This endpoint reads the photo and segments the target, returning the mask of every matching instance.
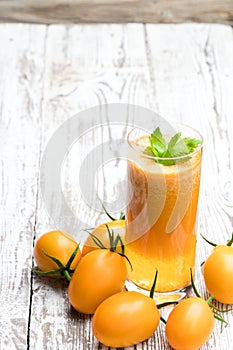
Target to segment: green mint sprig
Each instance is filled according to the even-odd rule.
[[[148,154],[153,157],[156,157],[155,161],[164,165],[173,165],[176,163],[176,159],[172,159],[170,158],[186,156],[188,157],[180,158],[178,162],[183,162],[188,161],[191,157],[188,156],[191,153],[203,142],[200,140],[188,137],[181,138],[181,131],[176,134],[167,142],[163,136],[159,127],[157,127],[152,133],[149,137],[150,144],[151,145],[145,148],[144,153]],[[159,158],[164,158],[160,160]],[[165,158],[169,158],[169,159],[163,159]]]

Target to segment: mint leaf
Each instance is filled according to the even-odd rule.
[[[179,142],[176,143],[173,147],[171,151],[172,158],[173,157],[177,157],[185,155],[190,153],[189,149],[184,141],[184,139],[180,139]]]
[[[176,155],[172,154],[174,153],[174,148],[177,144],[177,143],[181,136],[181,132],[180,132],[176,134],[175,134],[170,140],[167,146],[167,150],[164,156],[166,158],[170,157],[174,157]]]
[[[188,155],[194,151],[203,141],[189,137],[181,138],[181,132],[179,132],[172,137],[167,144],[158,126],[152,133],[149,137],[150,145],[144,151],[144,153],[148,154],[153,157],[156,157],[155,161],[161,164],[169,166],[170,165],[174,165],[177,161],[174,159],[164,159],[165,158],[172,158],[185,156],[187,155],[187,157],[179,159],[179,162],[185,162],[191,158]],[[160,160],[159,158],[164,158]]]
[[[183,142],[185,143],[189,150],[189,153],[194,151],[196,147],[197,148],[202,142],[201,141],[197,139],[191,138],[185,137],[187,138],[183,138]]]
[[[168,158],[172,158],[170,157],[167,158],[169,159],[165,159],[167,157],[163,157],[165,158],[163,159],[154,160],[157,162],[163,165],[164,165],[168,166],[173,165],[175,164],[175,160],[171,159]]]
[[[148,146],[145,150],[145,152],[152,156],[157,157],[159,157],[159,154],[155,148]]]
[[[157,127],[150,136],[149,138],[152,149],[152,152],[158,153],[158,156],[161,157],[162,157],[162,155],[166,150],[166,143],[165,139],[164,139],[159,127]]]
[[[173,148],[180,138],[181,136],[181,132],[179,132],[173,136],[170,140],[168,144],[168,151],[173,149]]]

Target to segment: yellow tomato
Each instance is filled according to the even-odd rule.
[[[125,291],[114,295],[103,301],[96,310],[93,318],[92,327],[94,335],[100,342],[109,347],[127,347],[143,341],[149,338],[155,331],[158,326],[160,319],[160,314],[153,299],[140,293],[134,291],[130,292]]]
[[[214,316],[212,311],[207,303],[204,299],[200,298],[188,298],[179,302],[174,308],[169,315],[166,325],[166,335],[169,343],[173,349],[178,350],[194,350],[198,349],[208,340],[211,335],[213,331],[214,325]]]
[[[204,264],[203,269],[205,283],[208,290],[213,297],[218,301],[222,303],[229,304],[233,304],[233,247],[229,246],[220,245],[215,247],[213,251],[207,259]]]
[[[75,270],[70,282],[68,289],[68,295],[70,303],[77,311],[88,314],[92,314],[103,300],[112,295],[123,290],[126,278],[127,278],[127,260],[122,256],[114,252],[112,252],[106,249],[99,249],[91,252],[83,257]]]
[[[35,244],[34,249],[34,255],[35,261],[39,269],[43,272],[47,272],[57,270],[59,270],[59,267],[56,262],[51,259],[48,255],[53,257],[59,260],[62,265],[66,266],[72,254],[75,250],[79,244],[71,236],[61,231],[55,230],[46,233],[39,237]],[[75,269],[81,257],[81,253],[79,249],[78,249],[77,253],[72,262],[70,266],[71,270]],[[49,275],[52,277],[58,277],[61,273],[56,273]]]
[[[106,248],[110,248],[110,243],[108,231],[106,225],[108,226],[110,230],[113,230],[115,238],[118,234],[121,238],[124,245],[125,241],[125,220],[115,220],[100,225],[93,230],[92,233],[95,237],[97,237]],[[99,249],[98,245],[93,241],[93,239],[90,234],[85,242],[85,243],[82,250],[82,256],[84,256],[91,251],[98,249]],[[117,248],[117,251],[121,252],[120,245],[119,243],[119,248]]]

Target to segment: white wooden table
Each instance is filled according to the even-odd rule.
[[[54,25],[0,24],[0,185],[1,303],[0,350],[79,349],[106,349],[92,337],[90,317],[81,315],[72,310],[67,300],[64,283],[54,284],[50,281],[31,274],[33,243],[39,235],[54,228],[54,224],[46,212],[40,191],[39,178],[40,162],[47,143],[58,127],[76,113],[96,105],[113,102],[131,103],[151,108],[166,118],[174,118],[193,126],[203,134],[205,141],[199,212],[200,228],[204,235],[220,244],[226,242],[233,229],[233,32],[231,26],[197,24],[159,25],[127,24],[123,25]],[[217,324],[212,337],[202,350],[218,349],[230,350],[233,343],[233,317],[231,312],[224,316],[230,324],[220,334],[221,326]],[[130,349],[170,349],[165,337],[163,323],[158,331],[146,342]],[[202,294],[207,296],[201,276],[200,263],[212,250],[198,237],[196,282]],[[98,215],[87,219],[92,226],[107,219],[105,215]],[[79,210],[79,201],[76,205]]]

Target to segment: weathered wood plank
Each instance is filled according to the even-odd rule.
[[[0,256],[1,276],[0,288],[1,298],[0,312],[1,316],[0,337],[0,349],[27,349],[27,342],[28,324],[30,315],[31,279],[32,253],[35,221],[35,209],[37,205],[39,146],[39,132],[38,128],[40,117],[40,109],[42,94],[42,82],[44,63],[44,48],[45,26],[9,25],[0,25],[1,48],[0,53],[0,159],[1,184],[0,189],[0,236],[1,252]],[[37,40],[33,40],[36,36]]]
[[[19,22],[42,23],[96,23],[100,22],[107,23],[125,23],[132,22],[155,23],[171,23],[194,22],[233,24],[233,5],[232,0],[209,0],[200,1],[193,0],[189,1],[183,0],[171,1],[155,1],[151,0],[147,1],[139,0],[97,0],[93,1],[89,0],[56,0],[58,1],[50,0],[46,1],[24,0],[19,1],[15,0],[4,0],[0,2],[0,20],[7,22]]]

